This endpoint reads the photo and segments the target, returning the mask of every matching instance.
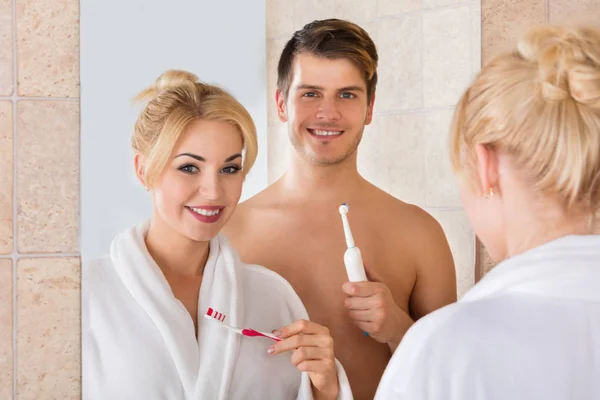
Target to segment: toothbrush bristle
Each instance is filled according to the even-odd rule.
[[[224,321],[226,317],[225,315],[216,311],[209,307],[207,311],[206,316],[216,319],[221,322],[225,322]]]

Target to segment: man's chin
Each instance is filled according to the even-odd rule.
[[[315,165],[324,166],[333,166],[341,164],[349,157],[345,156],[337,156],[329,155],[325,156],[321,154],[312,153],[309,156],[310,161]]]

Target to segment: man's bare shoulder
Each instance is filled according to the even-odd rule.
[[[416,205],[405,202],[395,197],[373,185],[369,183],[370,187],[364,192],[367,194],[368,202],[373,205],[379,215],[387,221],[386,225],[396,231],[410,230],[411,235],[423,236],[438,235],[442,229],[439,223],[432,215],[422,208]]]
[[[274,183],[248,199],[237,205],[236,209],[234,213],[223,229],[223,231],[228,237],[239,231],[249,224],[252,224],[252,218],[256,218],[261,211],[273,210],[276,205],[281,203],[277,201],[277,188],[276,183]]]

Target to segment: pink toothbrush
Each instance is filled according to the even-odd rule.
[[[224,323],[225,315],[216,311],[211,308],[208,308],[207,313],[203,316],[208,319],[215,320],[221,323],[222,326],[234,331],[242,335],[250,337],[266,337],[276,341],[281,341],[281,339],[269,334],[251,329],[240,329],[236,328]]]

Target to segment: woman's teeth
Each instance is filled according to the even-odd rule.
[[[211,210],[207,210],[199,208],[194,208],[190,207],[191,210],[198,214],[205,216],[212,216],[216,215],[220,213],[221,209]]]
[[[317,130],[313,130],[314,134],[318,136],[331,136],[338,135],[342,133],[342,131],[331,131]]]

